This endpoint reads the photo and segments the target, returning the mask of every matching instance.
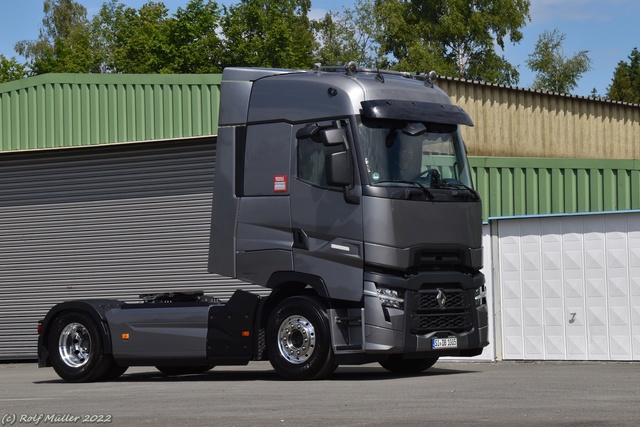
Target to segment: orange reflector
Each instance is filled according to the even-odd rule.
[[[250,335],[250,331],[242,331],[241,333],[242,337],[249,337]]]
[[[123,340],[128,340],[130,337],[128,333],[122,333],[121,337],[122,337]]]

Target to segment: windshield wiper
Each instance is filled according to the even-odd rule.
[[[386,183],[397,183],[408,184],[421,189],[427,199],[432,200],[436,197],[430,192],[428,188],[421,184],[417,182],[408,180],[382,180],[380,181],[376,181],[375,184]]]
[[[474,196],[474,200],[480,200],[480,196],[474,189],[459,181],[454,179],[455,180],[441,180],[438,184],[439,188],[462,188],[470,192]]]

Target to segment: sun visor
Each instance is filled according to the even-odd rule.
[[[412,101],[386,100],[361,101],[362,109],[360,114],[364,117],[374,119],[387,119],[450,124],[473,126],[473,122],[469,115],[461,108],[455,105],[447,104]]]

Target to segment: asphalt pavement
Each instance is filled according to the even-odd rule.
[[[328,380],[296,382],[280,380],[267,362],[253,362],[244,367],[218,367],[204,374],[168,378],[151,367],[130,368],[117,382],[74,384],[61,381],[51,368],[38,369],[36,364],[0,364],[0,425],[57,425],[106,424],[114,426],[371,426],[479,426],[640,426],[640,363],[548,362],[533,363],[515,362],[479,363],[440,362],[423,374],[406,377],[390,374],[376,364],[339,368]]]

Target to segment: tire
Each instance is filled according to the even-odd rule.
[[[438,361],[438,357],[418,359],[405,359],[398,357],[391,356],[388,360],[379,362],[380,365],[387,370],[393,373],[404,374],[413,374],[422,372],[433,366]]]
[[[266,330],[267,350],[268,358],[276,372],[282,377],[289,380],[321,379],[331,374],[337,367],[334,360],[334,355],[331,347],[330,328],[325,306],[321,300],[312,296],[297,296],[288,298],[277,305],[269,317]]]
[[[121,366],[114,364],[113,365],[109,371],[100,379],[103,381],[109,381],[114,380],[118,378],[127,371],[128,367],[129,366]]]
[[[211,370],[215,365],[208,365],[206,366],[155,366],[159,371],[166,375],[173,376],[179,375],[196,374],[205,372]]]
[[[104,354],[104,350],[102,337],[95,322],[88,314],[68,312],[60,315],[54,319],[48,339],[48,347],[53,368],[62,379],[69,382],[88,382],[109,379],[110,375],[116,377],[123,373],[122,367],[115,365],[111,356]]]

